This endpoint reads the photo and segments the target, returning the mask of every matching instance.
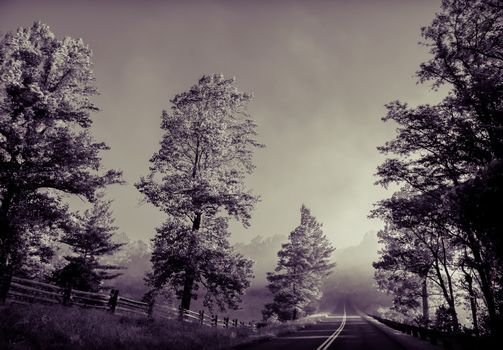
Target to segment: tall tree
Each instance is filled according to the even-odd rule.
[[[268,286],[274,297],[273,303],[267,305],[263,315],[267,318],[274,313],[282,320],[297,319],[301,310],[312,301],[318,301],[321,297],[321,288],[323,279],[329,275],[335,264],[329,262],[334,249],[322,231],[322,226],[310,212],[308,208],[303,205],[301,209],[301,223],[289,236],[289,242],[282,245],[282,249],[278,253],[279,261],[274,273],[268,273],[267,278],[269,282]]]
[[[488,312],[491,332],[496,332],[501,321],[501,308],[503,304],[500,279],[502,269],[500,232],[501,222],[491,200],[501,201],[502,188],[501,173],[503,150],[503,46],[500,39],[503,35],[503,8],[498,0],[443,0],[441,9],[430,26],[423,28],[422,33],[432,55],[431,59],[422,64],[417,74],[421,82],[433,82],[434,89],[444,84],[451,88],[450,94],[435,106],[426,105],[410,108],[405,104],[396,101],[388,105],[388,113],[384,119],[397,122],[399,126],[397,137],[378,149],[383,153],[394,155],[378,168],[379,183],[385,186],[394,182],[406,186],[413,191],[417,198],[395,206],[396,202],[387,200],[380,203],[379,207],[389,209],[394,222],[407,222],[411,215],[435,230],[435,234],[450,246],[466,253],[460,263],[468,264],[475,273]],[[415,210],[429,204],[429,211]],[[489,209],[482,214],[481,208]]]
[[[203,236],[211,233],[206,230],[202,230],[205,226],[220,223],[229,216],[241,222],[245,227],[249,226],[250,213],[257,199],[245,186],[244,178],[254,170],[252,159],[254,149],[263,146],[256,139],[256,124],[245,111],[252,95],[238,91],[234,85],[234,79],[226,79],[221,75],[205,75],[189,91],[178,94],[172,100],[171,114],[163,110],[161,126],[165,133],[162,138],[160,150],[151,159],[150,173],[136,184],[137,189],[144,194],[146,199],[167,214],[168,218],[166,225],[157,233],[164,232],[167,236],[179,231],[184,232],[185,242],[188,256],[198,248],[199,241],[207,239]],[[177,281],[183,280],[183,289],[180,294],[182,307],[189,310],[196,280],[199,273],[194,264],[184,264],[182,273],[178,276]],[[153,261],[154,265],[153,275],[158,286],[169,282],[171,277],[164,274],[163,268],[154,269],[160,265]],[[157,250],[157,242],[163,241],[155,239],[154,244]],[[224,244],[225,236],[221,236],[221,243]],[[222,214],[228,215],[225,219]]]
[[[83,215],[74,215],[74,222],[71,228],[64,233],[60,241],[70,247],[74,255],[64,256],[69,263],[61,269],[56,271],[53,277],[55,281],[59,284],[83,290],[90,290],[97,291],[103,280],[114,278],[121,274],[115,273],[111,273],[108,271],[120,269],[120,267],[114,265],[106,264],[101,261],[103,257],[113,254],[125,244],[123,243],[114,242],[114,236],[117,233],[118,227],[114,225],[114,221],[110,207],[111,201],[103,199],[103,194],[100,194],[91,208],[86,210]]]
[[[501,199],[502,192],[501,171],[503,159],[503,44],[501,40],[503,33],[503,7],[498,0],[457,1],[445,0],[442,5],[442,12],[429,27],[423,29],[423,35],[431,44],[431,52],[433,57],[422,65],[418,75],[422,81],[431,81],[437,85],[449,84],[453,87],[451,95],[448,99],[456,110],[465,116],[469,116],[479,132],[475,135],[468,133],[466,137],[467,150],[471,150],[469,161],[472,166],[469,180],[457,186],[452,197],[457,215],[453,215],[456,226],[462,227],[470,247],[473,265],[479,276],[480,284],[491,322],[491,327],[494,332],[502,322],[501,310],[503,303],[500,283],[494,283],[503,273],[501,241],[500,234],[493,231],[496,226],[501,227],[499,215],[491,209],[481,216],[475,208],[487,209],[492,207],[490,199]],[[483,191],[484,196],[475,195],[479,191]],[[496,266],[491,266],[490,261],[498,262]],[[474,184],[479,184],[473,192]]]
[[[31,233],[35,231],[54,234],[64,229],[68,219],[68,213],[61,194],[79,195],[93,201],[96,190],[110,184],[120,182],[120,172],[111,170],[103,172],[100,165],[101,161],[99,153],[109,148],[103,143],[93,141],[89,129],[92,123],[91,113],[98,110],[90,99],[97,93],[94,83],[90,49],[81,39],[65,38],[61,40],[55,38],[47,25],[37,22],[29,28],[19,28],[16,32],[6,34],[0,42],[0,278],[20,268],[26,259],[28,236],[38,238]],[[33,247],[40,244],[39,238],[29,242]]]

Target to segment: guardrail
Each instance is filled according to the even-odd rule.
[[[120,315],[132,315],[163,319],[177,319],[181,321],[198,323],[205,326],[226,328],[235,327],[246,327],[256,330],[256,325],[252,322],[245,323],[236,319],[231,320],[227,317],[220,318],[215,314],[208,314],[201,310],[197,312],[190,310],[180,309],[168,304],[162,304],[148,303],[120,296],[118,289],[112,289],[109,295],[105,294],[83,291],[70,288],[65,288],[42,282],[13,276],[2,285],[1,301],[16,304],[30,304],[34,303],[51,304],[62,304],[66,306],[75,306],[92,309],[97,309]]]
[[[405,324],[398,322],[386,319],[373,315],[368,315],[380,322],[394,329],[415,337],[428,341],[433,344],[442,346],[445,350],[469,350],[486,347],[491,348],[490,344],[495,344],[495,339],[487,336],[482,336],[478,337],[464,333],[450,333],[428,328]]]

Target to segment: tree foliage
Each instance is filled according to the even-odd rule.
[[[61,194],[79,195],[93,201],[95,191],[109,184],[120,182],[120,172],[112,170],[102,172],[100,152],[109,148],[103,143],[94,141],[89,131],[92,122],[90,114],[98,109],[90,99],[97,93],[94,83],[90,48],[81,41],[68,37],[61,40],[56,38],[47,25],[37,22],[29,28],[19,28],[16,32],[8,33],[0,40],[0,271],[20,269],[32,248],[40,245],[43,234],[54,234],[64,231],[68,222],[68,208]]]
[[[387,104],[388,113],[383,119],[398,123],[397,136],[378,150],[390,157],[378,167],[378,183],[386,187],[392,183],[398,183],[407,196],[394,196],[379,203],[373,215],[384,219],[400,232],[418,234],[428,241],[434,269],[447,306],[442,310],[449,313],[455,332],[457,322],[455,309],[456,305],[454,289],[467,277],[476,279],[490,322],[490,331],[495,332],[501,320],[502,293],[501,228],[501,221],[497,214],[497,203],[501,201],[502,189],[501,173],[503,150],[503,48],[501,41],[503,34],[503,8],[497,0],[443,0],[441,10],[430,25],[422,29],[425,45],[430,48],[431,59],[421,65],[417,74],[421,83],[432,82],[435,89],[445,84],[451,90],[439,104],[410,107],[398,101]],[[460,265],[470,268],[462,270],[467,276],[455,272]]]
[[[167,222],[158,230],[153,242],[154,246],[152,284],[158,288],[168,283],[177,288],[181,288],[178,293],[182,300],[182,307],[189,309],[191,299],[195,297],[194,289],[201,283],[207,288],[206,301],[209,306],[213,300],[221,307],[225,304],[236,308],[236,302],[248,284],[243,280],[249,277],[250,262],[232,252],[227,241],[227,220],[231,217],[241,222],[245,227],[249,226],[250,213],[257,199],[245,186],[245,177],[254,170],[252,159],[254,149],[263,146],[256,141],[256,125],[245,110],[252,96],[238,91],[234,85],[234,79],[226,79],[220,75],[205,75],[188,91],[178,94],[172,100],[171,114],[163,110],[161,118],[161,127],[164,131],[159,151],[153,155],[149,174],[135,185],[147,200],[167,214]],[[168,242],[180,248],[176,250],[167,247]],[[223,268],[235,263],[234,267],[226,272]],[[214,267],[210,259],[215,259]],[[243,275],[238,277],[238,271]]]
[[[82,290],[90,290],[97,291],[103,280],[115,278],[120,274],[116,273],[111,273],[108,271],[120,269],[120,267],[108,264],[105,264],[101,261],[103,257],[113,254],[123,246],[123,243],[114,242],[114,235],[117,233],[118,227],[114,226],[114,220],[110,209],[111,201],[104,200],[101,193],[98,198],[90,209],[86,210],[83,215],[74,215],[73,225],[62,236],[60,242],[69,246],[74,254],[65,257],[69,264],[54,272],[53,278],[57,283],[66,287],[70,286]]]
[[[323,279],[328,276],[335,265],[329,261],[331,254],[335,250],[322,231],[322,226],[311,214],[309,209],[303,205],[301,209],[301,223],[289,236],[289,242],[282,245],[282,249],[278,253],[279,260],[274,273],[268,273],[267,278],[269,282],[268,287],[274,297],[273,303],[267,305],[263,313],[265,318],[269,318],[274,314],[278,316],[280,320],[296,319],[301,311],[310,303],[318,301],[322,297],[321,290]]]
[[[227,221],[223,218],[208,218],[203,226],[196,232],[182,220],[174,220],[167,222],[159,228],[153,242],[154,250],[152,254],[153,273],[149,277],[150,281],[156,289],[160,289],[166,284],[173,288],[178,297],[182,297],[183,290],[175,287],[184,286],[187,266],[194,273],[193,298],[197,298],[197,291],[201,288],[204,292],[204,305],[212,309],[216,306],[221,310],[225,310],[227,307],[236,309],[241,301],[241,296],[250,285],[249,281],[252,277],[252,261],[235,252],[228,242],[229,235]]]
[[[233,84],[234,79],[225,79],[219,75],[204,76],[189,91],[178,94],[172,100],[171,114],[163,110],[161,118],[161,127],[165,133],[162,138],[160,149],[151,159],[150,173],[137,184],[138,189],[144,194],[147,200],[172,217],[186,216],[193,222],[197,214],[213,215],[223,210],[236,219],[242,221],[245,226],[249,225],[250,212],[257,199],[245,187],[244,178],[255,169],[252,161],[253,149],[262,146],[255,140],[256,132],[256,125],[246,112],[246,107],[251,99],[251,95],[237,91]]]

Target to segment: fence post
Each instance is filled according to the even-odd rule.
[[[0,276],[0,304],[4,304],[6,300],[10,287],[12,279],[12,270],[8,268],[8,271],[4,273]]]
[[[155,299],[153,298],[151,298],[148,302],[147,314],[149,319],[153,317],[154,307],[155,303]]]
[[[204,320],[204,310],[200,310],[199,313],[199,318],[200,324],[203,324]]]
[[[233,325],[234,327],[238,327],[238,319],[234,319],[233,321]]]
[[[179,308],[179,320],[183,322],[184,320],[184,315],[185,311],[181,305]]]
[[[212,318],[212,323],[214,327],[217,327],[218,325],[218,315],[213,315]]]
[[[229,317],[225,317],[224,320],[225,328],[228,328],[229,326]]]
[[[119,291],[118,289],[112,289],[110,293],[110,298],[108,304],[109,307],[108,311],[112,313],[115,313],[116,306],[117,306]]]
[[[65,306],[69,306],[71,305],[72,297],[72,287],[70,286],[68,286],[64,289],[63,294],[63,305]]]

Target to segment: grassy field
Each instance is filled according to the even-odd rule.
[[[236,345],[269,337],[273,337],[277,334],[294,330],[299,324],[277,325],[260,329],[258,333],[254,333],[249,329],[244,328],[228,329],[217,329],[190,323],[183,323],[176,320],[148,320],[144,317],[138,318],[114,315],[98,310],[86,310],[74,307],[32,305],[28,306],[14,305],[0,306],[0,350],[26,350],[31,349],[46,350],[70,349],[74,350],[101,349],[113,350],[146,349],[153,350],[226,349]]]

